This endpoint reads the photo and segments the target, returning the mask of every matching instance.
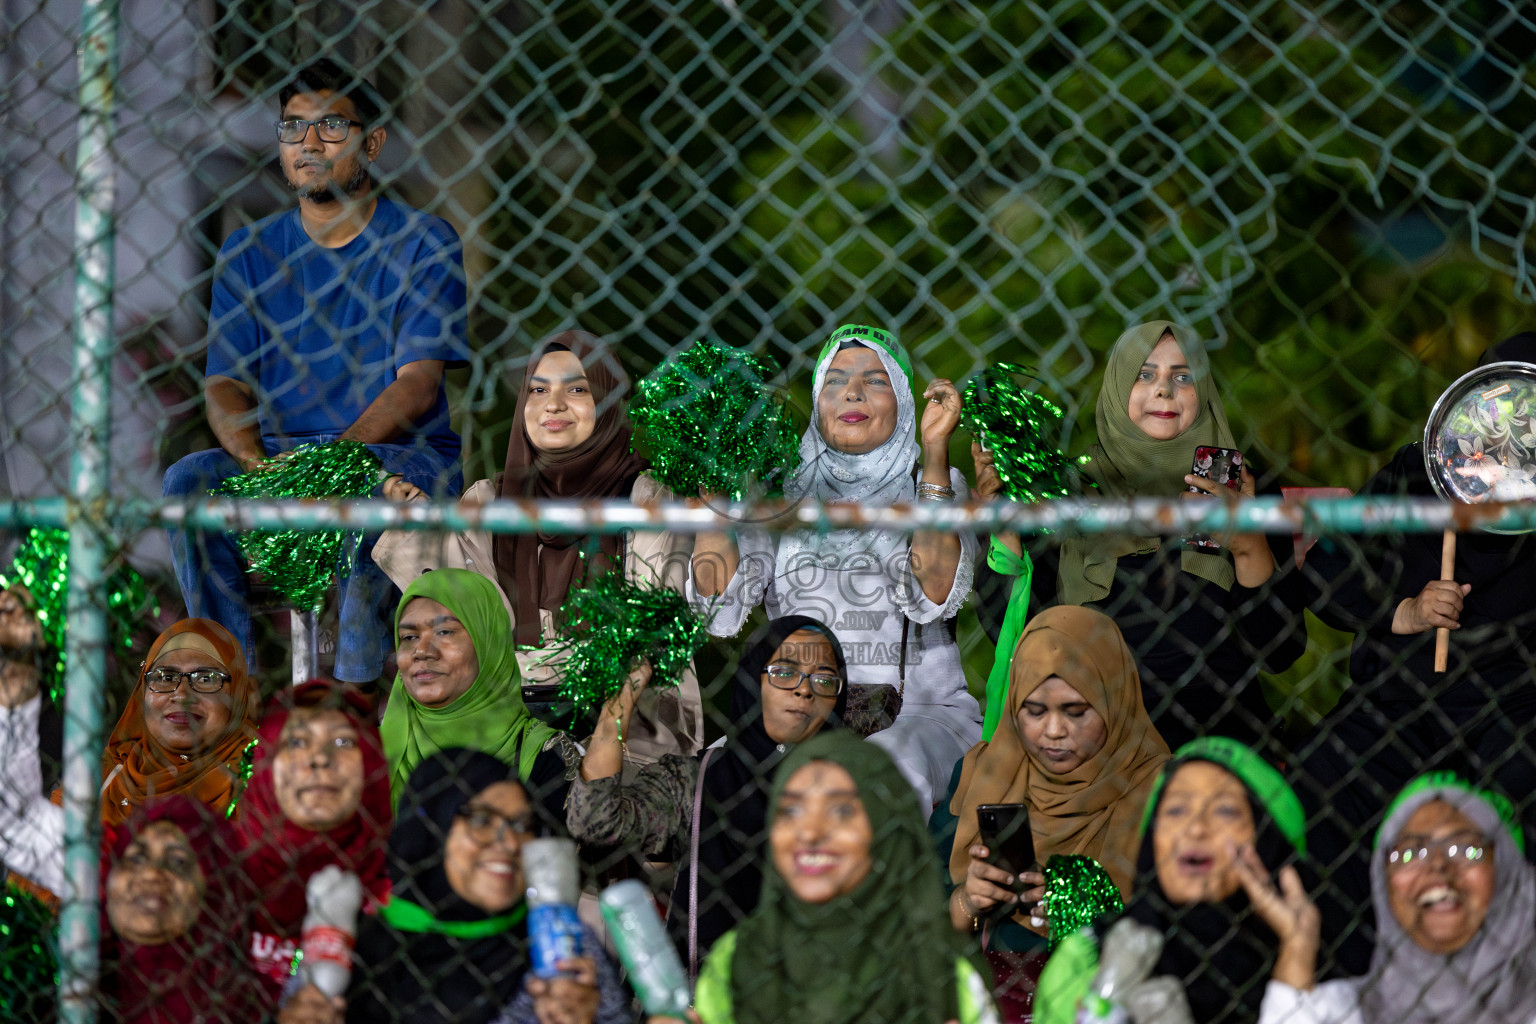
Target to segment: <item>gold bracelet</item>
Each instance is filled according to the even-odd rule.
[[[627,760],[627,745],[624,737],[622,713],[617,711],[615,717],[619,744],[621,749],[621,760]]]
[[[979,922],[978,915],[974,913],[968,907],[963,885],[955,888],[956,901],[963,914],[971,919],[971,931],[974,932],[979,929]]]

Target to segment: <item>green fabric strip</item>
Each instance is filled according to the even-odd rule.
[[[994,536],[990,541],[987,563],[991,569],[1001,575],[1014,577],[992,667],[987,680],[983,733],[982,739],[989,742],[1004,712],[1010,680],[1012,658],[1027,621],[1033,566],[1027,551],[1021,557],[1014,554]]]
[[[467,939],[485,938],[505,932],[518,924],[526,917],[527,903],[520,903],[509,913],[496,917],[475,921],[440,921],[423,907],[395,895],[379,909],[379,916],[397,930],[415,933],[432,933]]]
[[[1145,835],[1162,790],[1173,771],[1186,760],[1206,760],[1226,768],[1239,778],[1267,811],[1291,846],[1303,856],[1306,852],[1306,818],[1301,802],[1281,773],[1246,745],[1226,737],[1209,736],[1196,739],[1179,748],[1152,788],[1141,823],[1141,833]]]
[[[1387,808],[1372,847],[1379,848],[1383,838],[1382,833],[1387,823],[1403,803],[1426,790],[1457,789],[1477,797],[1490,805],[1504,824],[1521,853],[1525,854],[1525,841],[1518,815],[1511,801],[1506,797],[1494,791],[1478,788],[1452,771],[1437,771],[1422,774],[1409,782]]]
[[[836,351],[843,341],[856,341],[866,345],[875,345],[887,352],[896,362],[910,383],[913,376],[910,356],[894,335],[881,329],[863,325],[848,324],[838,328],[824,345],[817,359],[817,366],[823,365]]]

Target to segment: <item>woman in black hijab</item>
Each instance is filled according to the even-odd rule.
[[[827,626],[808,616],[786,616],[771,621],[750,637],[736,669],[730,707],[730,730],[723,743],[692,757],[669,755],[626,780],[620,772],[623,730],[651,673],[644,665],[632,677],[632,685],[606,705],[570,793],[567,823],[573,837],[585,843],[636,850],[648,858],[678,860],[680,865],[669,917],[674,936],[693,970],[714,941],[739,923],[756,905],[761,885],[765,824],[773,771],[791,747],[825,728],[840,728],[847,701],[847,667],[840,644]]]
[[[1300,800],[1278,771],[1246,745],[1224,737],[1202,737],[1181,747],[1164,767],[1147,802],[1138,861],[1137,891],[1123,914],[1160,935],[1165,941],[1151,975],[1175,979],[1185,994],[1194,1024],[1256,1024],[1270,980],[1299,983],[1298,966],[1309,973],[1316,956],[1316,912],[1307,900],[1301,865],[1307,852],[1306,821]],[[1105,921],[1066,937],[1053,953],[1041,977],[1034,1005],[1034,1020],[1050,1024],[1073,1019],[1099,963],[1099,948],[1111,922]]]
[[[1337,962],[1343,974],[1364,974],[1371,953],[1369,849],[1387,803],[1413,777],[1430,770],[1451,769],[1479,786],[1511,793],[1536,792],[1536,758],[1525,725],[1536,717],[1536,675],[1532,669],[1536,627],[1536,536],[1471,532],[1458,534],[1454,581],[1441,581],[1442,535],[1437,533],[1323,537],[1309,554],[1303,571],[1314,591],[1312,609],[1331,626],[1356,633],[1350,666],[1352,686],[1302,747],[1301,788],[1312,822],[1313,844],[1320,864],[1333,865],[1330,884],[1318,894],[1327,934],[1342,937]],[[1361,490],[1361,495],[1434,497],[1420,442],[1405,445]],[[1536,333],[1525,332],[1497,343],[1481,356],[1477,365],[1511,361],[1536,364]],[[1434,672],[1435,628],[1453,626],[1448,671]]]
[[[346,1021],[481,1024],[494,1020],[533,1024],[553,1013],[563,1020],[613,1024],[630,1019],[628,1000],[595,935],[585,935],[587,957],[568,962],[573,976],[546,981],[531,977],[520,845],[535,834],[535,815],[514,769],[486,753],[453,747],[429,757],[413,771],[402,794],[389,845],[392,896],[379,912],[361,920],[345,1011]],[[311,989],[302,994],[312,1001],[319,993]]]

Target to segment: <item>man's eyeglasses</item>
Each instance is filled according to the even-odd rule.
[[[487,846],[501,838],[505,831],[518,840],[532,837],[535,832],[535,825],[531,814],[523,814],[516,817],[509,817],[484,807],[468,806],[459,811],[456,817],[463,822],[471,838],[477,845]]]
[[[328,116],[316,120],[290,119],[276,121],[277,136],[280,143],[295,144],[303,141],[312,125],[315,128],[321,141],[332,143],[344,142],[348,137],[352,126],[362,127],[364,123],[339,116]]]
[[[1482,861],[1487,855],[1487,837],[1479,833],[1464,832],[1437,839],[1420,836],[1403,837],[1389,851],[1387,864],[1389,871],[1397,872],[1420,869],[1428,865],[1434,855],[1439,854],[1449,864],[1463,867]]]
[[[173,693],[178,689],[182,680],[187,680],[194,691],[201,693],[215,693],[220,691],[230,682],[232,677],[224,672],[213,670],[201,670],[185,672],[162,668],[148,670],[145,675],[146,686],[150,691],[158,693]]]
[[[779,689],[792,690],[798,688],[802,679],[809,679],[811,692],[817,697],[835,697],[842,691],[843,680],[836,674],[804,672],[791,666],[779,665],[770,665],[764,670],[770,684]]]

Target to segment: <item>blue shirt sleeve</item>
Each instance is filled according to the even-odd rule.
[[[398,334],[395,340],[395,370],[418,360],[442,360],[449,368],[467,365],[469,358],[467,339],[467,291],[462,258],[462,245],[456,231],[443,220],[433,217],[411,268],[402,303]]]
[[[261,349],[262,333],[259,321],[248,301],[253,289],[246,277],[247,267],[246,251],[251,243],[249,229],[242,229],[231,235],[221,249],[216,263],[209,317],[206,377],[222,376],[234,379],[256,387],[258,374],[255,362]]]

